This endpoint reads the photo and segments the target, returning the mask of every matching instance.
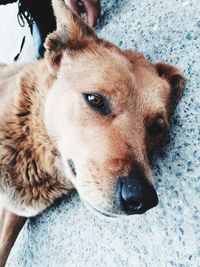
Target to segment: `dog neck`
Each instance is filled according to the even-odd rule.
[[[52,173],[55,166],[55,161],[59,158],[59,154],[57,150],[54,145],[54,140],[50,139],[45,128],[43,121],[44,105],[45,99],[49,89],[50,85],[53,81],[53,78],[47,71],[40,62],[35,66],[39,67],[43,75],[37,76],[38,71],[31,70],[31,69],[24,73],[22,75],[19,79],[19,92],[15,100],[14,107],[12,114],[13,118],[12,123],[14,124],[12,128],[16,131],[16,134],[11,137],[15,140],[15,144],[18,144],[21,151],[26,150],[29,158],[36,158],[41,170],[45,170],[45,172]]]
[[[45,62],[42,61],[22,72],[18,82],[18,91],[14,98],[13,107],[5,123],[1,128],[0,134],[1,166],[0,170],[4,169],[9,175],[9,186],[14,188],[15,191],[20,192],[19,200],[31,206],[33,201],[43,202],[44,207],[48,206],[53,203],[56,199],[65,194],[71,189],[71,185],[62,172],[62,166],[58,152],[54,144],[54,140],[50,139],[43,123],[43,113],[45,98],[54,79],[48,72],[45,67]]]

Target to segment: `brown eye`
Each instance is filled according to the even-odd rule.
[[[89,102],[94,106],[98,108],[102,107],[103,105],[103,99],[98,95],[88,95],[87,97]]]
[[[166,128],[166,127],[162,118],[159,118],[155,120],[148,128],[149,134],[152,136],[157,136],[163,133]]]
[[[110,109],[108,100],[103,95],[95,93],[94,94],[86,93],[84,94],[83,95],[85,100],[88,106],[95,111],[101,113],[103,115],[108,115],[110,113]]]

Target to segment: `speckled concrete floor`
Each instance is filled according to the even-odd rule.
[[[184,96],[173,119],[170,141],[162,152],[156,157],[154,170],[155,182],[160,201],[158,207],[151,210],[144,215],[115,221],[97,217],[85,208],[76,195],[62,200],[41,215],[31,220],[26,224],[17,241],[10,256],[7,266],[11,267],[22,266],[37,266],[98,267],[166,267],[170,266],[183,267],[200,267],[200,216],[199,212],[200,202],[200,80],[200,7],[199,0],[135,0],[131,1],[125,0],[110,0],[103,2],[101,22],[98,31],[103,36],[124,48],[130,48],[142,52],[153,61],[159,61],[163,60],[177,65],[183,70],[187,80],[187,84]],[[1,12],[2,8],[0,6],[0,36],[6,36],[12,25],[7,30],[8,19],[4,20],[7,10]],[[7,61],[8,57],[7,45],[1,37],[0,50],[0,60]],[[31,57],[29,53],[30,49],[25,48],[24,59]],[[16,37],[16,32],[5,41],[9,42]]]

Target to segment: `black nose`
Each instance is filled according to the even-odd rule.
[[[123,177],[118,180],[117,189],[117,198],[120,208],[128,214],[141,214],[157,205],[158,203],[158,199],[157,194],[154,188],[148,181],[145,177]]]

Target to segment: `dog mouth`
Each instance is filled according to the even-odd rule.
[[[118,218],[125,217],[133,215],[133,213],[129,213],[123,214],[125,213],[120,213],[120,210],[107,211],[96,208],[92,205],[86,200],[79,195],[80,197],[87,208],[96,214],[101,215],[108,218]],[[76,167],[74,161],[72,159],[68,159],[67,162],[72,174],[75,176],[77,176]],[[138,208],[139,210],[141,206],[141,203]]]
[[[73,160],[71,159],[69,159],[68,162],[70,168],[73,175],[76,176],[77,175],[76,170],[75,164]]]
[[[128,216],[123,214],[118,214],[106,211],[103,211],[94,207],[87,201],[82,199],[83,203],[85,204],[87,208],[96,214],[101,215],[104,217],[116,219],[126,216]]]
[[[89,210],[90,210],[105,217],[113,218],[117,218],[121,215],[117,214],[108,212],[97,209],[92,206],[89,202],[84,199],[82,199],[83,202]],[[70,169],[73,175],[75,176],[77,175],[76,168],[74,161],[71,159],[70,159],[67,161]]]

